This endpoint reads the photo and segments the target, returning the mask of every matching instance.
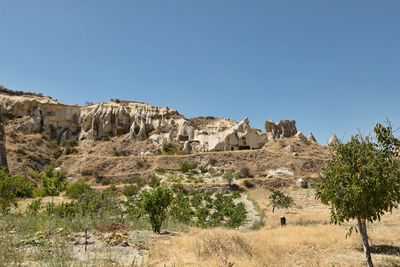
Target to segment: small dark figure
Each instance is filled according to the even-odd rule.
[[[280,216],[280,220],[281,226],[285,226],[286,224],[286,219],[283,215],[281,218]]]

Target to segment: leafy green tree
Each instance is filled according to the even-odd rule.
[[[17,208],[17,187],[13,178],[9,176],[7,172],[4,170],[0,170],[0,212],[4,214],[9,212],[12,205]]]
[[[162,224],[165,220],[167,218],[170,205],[173,199],[173,191],[164,186],[160,185],[147,191],[143,191],[141,201],[141,205],[144,211],[149,217],[149,218],[153,231],[159,234],[161,229]]]
[[[293,206],[294,203],[292,198],[288,195],[286,195],[282,192],[281,191],[276,189],[272,189],[271,191],[271,195],[269,196],[270,204],[272,207],[272,212],[274,212],[275,208],[281,208],[285,209],[290,207]]]
[[[325,176],[315,183],[316,197],[321,200],[324,204],[329,205],[331,210],[331,223],[340,224],[345,221],[353,219],[357,220],[358,231],[360,232],[367,263],[368,266],[373,266],[367,232],[367,221],[372,223],[380,218],[386,212],[391,212],[393,208],[396,208],[400,200],[400,164],[398,158],[399,154],[400,140],[394,137],[390,126],[385,127],[378,123],[374,130],[376,137],[373,141],[372,136],[362,137],[358,135],[353,136],[349,142],[335,146],[335,154],[329,162],[325,172]],[[353,230],[357,231],[357,227],[351,227],[348,233],[349,236]]]

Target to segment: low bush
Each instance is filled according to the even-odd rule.
[[[183,173],[187,173],[187,172],[196,168],[197,164],[196,162],[186,162],[182,163],[180,167],[180,171]]]
[[[41,199],[35,199],[37,200],[33,200],[27,207],[26,210],[26,214],[31,215],[37,215],[41,208],[42,202],[41,204]]]
[[[75,138],[72,138],[65,140],[63,142],[62,141],[60,145],[63,147],[65,147],[69,148],[74,147],[78,145],[78,140]]]
[[[149,183],[147,184],[151,187],[154,188],[160,185],[161,183],[161,178],[159,178],[156,176],[152,176],[150,179]]]
[[[139,188],[137,186],[133,185],[128,185],[127,187],[126,185],[122,191],[123,195],[125,195],[127,197],[131,197],[137,195],[138,191],[139,193]]]
[[[155,171],[155,173],[160,174],[160,175],[165,174],[165,169],[163,168],[157,168],[153,171]]]
[[[233,170],[229,170],[224,173],[223,177],[229,185],[231,185],[233,181],[237,176],[235,171]]]
[[[250,178],[252,177],[250,173],[250,169],[247,167],[241,167],[238,173],[238,178]]]
[[[139,187],[142,187],[145,183],[144,179],[142,177],[138,176],[133,176],[127,179],[127,183],[131,184],[135,184]]]
[[[58,196],[60,192],[66,190],[67,182],[65,178],[65,174],[63,171],[59,171],[50,166],[46,170],[39,174],[32,174],[33,179],[39,180],[40,186],[34,190],[33,194],[38,197],[53,196]]]
[[[90,192],[93,190],[89,185],[81,181],[79,181],[75,183],[68,186],[67,187],[66,191],[66,195],[68,198],[77,199],[82,195]]]
[[[245,187],[248,188],[253,188],[254,186],[253,182],[251,182],[251,181],[247,179],[243,181]]]
[[[161,147],[162,154],[163,153],[169,155],[170,155],[174,154],[175,150],[175,149],[172,143],[163,143]]]
[[[207,167],[203,166],[199,166],[201,167],[199,168],[201,173],[203,174],[208,172],[208,171]]]

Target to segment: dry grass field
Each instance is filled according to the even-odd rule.
[[[268,190],[262,190],[250,191],[250,195],[259,205],[265,213],[265,226],[259,230],[253,231],[249,230],[243,231],[220,229],[192,229],[170,238],[157,240],[150,249],[148,262],[150,266],[200,266],[365,266],[360,235],[354,232],[351,237],[346,238],[347,229],[356,222],[350,222],[340,226],[329,224],[329,209],[318,202],[314,198],[312,189],[287,189],[286,191],[294,198],[295,206],[286,210],[276,210],[273,214],[268,206]],[[385,215],[380,222],[369,224],[369,235],[373,249],[373,260],[377,266],[400,266],[400,210],[396,209],[392,214]],[[279,220],[280,216],[285,216],[287,220],[287,227],[281,227]]]

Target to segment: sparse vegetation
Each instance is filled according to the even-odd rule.
[[[182,163],[180,167],[180,171],[183,173],[186,173],[190,171],[190,170],[194,170],[197,166],[197,163],[195,162],[186,162]]]
[[[229,170],[224,173],[223,177],[228,184],[229,185],[231,185],[234,180],[237,176],[236,172],[233,170]]]

